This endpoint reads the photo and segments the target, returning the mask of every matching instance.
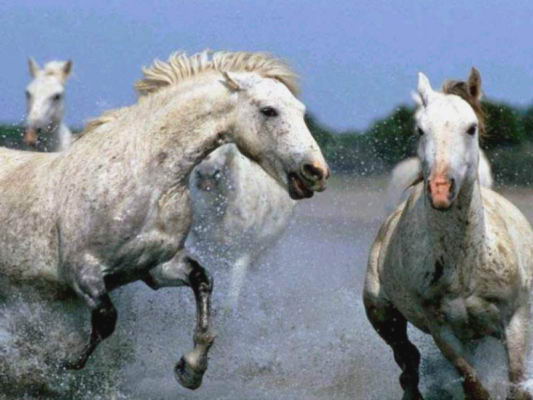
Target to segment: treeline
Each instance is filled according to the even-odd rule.
[[[417,138],[414,132],[414,107],[400,106],[385,118],[377,120],[365,131],[338,132],[328,128],[320,123],[311,115],[306,116],[311,131],[321,146],[333,170],[338,172],[362,175],[380,174],[389,172],[396,163],[407,157],[415,155]],[[508,183],[526,185],[533,184],[532,175],[528,168],[533,167],[533,106],[526,109],[519,109],[503,103],[487,101],[483,105],[487,117],[486,124],[487,128],[486,135],[481,142],[481,146],[486,152],[492,165],[494,175],[498,183]]]
[[[309,128],[321,146],[332,169],[337,172],[367,175],[387,173],[398,162],[407,157],[415,154],[416,140],[414,133],[414,107],[400,106],[385,118],[375,121],[366,131],[357,131],[339,132],[331,129],[320,123],[311,115],[306,116]],[[533,168],[533,106],[526,109],[520,109],[501,103],[486,101],[483,106],[487,116],[487,129],[486,136],[481,143],[482,148],[486,150],[498,183],[511,183],[525,185],[533,184],[529,168]],[[19,126],[0,125],[0,146],[19,148],[21,144],[23,128]]]

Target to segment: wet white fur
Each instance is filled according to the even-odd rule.
[[[231,276],[230,287],[225,306],[230,309],[235,309],[249,268],[263,252],[275,244],[286,228],[296,202],[288,197],[286,191],[254,162],[243,156],[232,143],[220,147],[212,153],[193,170],[189,184],[191,195],[193,214],[193,223],[186,241],[186,247],[203,265],[217,267],[225,264],[231,266]]]
[[[180,54],[145,71],[146,77],[140,84],[146,93],[134,105],[110,112],[90,124],[80,138],[64,151],[56,153],[39,153],[0,149],[0,244],[0,279],[15,289],[20,285],[33,285],[54,291],[62,287],[71,288],[93,311],[98,309],[97,299],[108,290],[104,280],[119,278],[118,285],[149,278],[153,288],[188,285],[192,264],[185,260],[184,241],[190,229],[192,216],[188,184],[189,176],[195,166],[222,144],[234,142],[242,153],[253,159],[286,189],[288,173],[301,173],[303,166],[311,162],[324,170],[323,178],[308,184],[312,190],[324,190],[328,168],[322,154],[304,122],[305,107],[290,91],[295,87],[284,83],[284,77],[293,75],[287,66],[273,57],[256,53],[201,53],[190,57]],[[191,369],[204,370],[207,362],[207,352],[213,340],[212,331],[208,327],[195,335],[195,348],[183,358]],[[265,106],[275,107],[280,112],[277,118],[267,118],[260,111]]]
[[[26,124],[27,128],[36,129],[40,129],[40,142],[37,147],[38,150],[45,151],[61,151],[70,146],[72,138],[72,133],[63,121],[65,110],[65,84],[72,71],[72,61],[53,61],[49,62],[41,69],[37,63],[33,59],[29,59],[29,64],[30,74],[33,79],[26,88],[27,108],[27,115]]]
[[[416,114],[416,123],[424,132],[419,144],[418,155],[422,162],[424,181],[415,187],[407,201],[401,204],[382,226],[371,249],[364,292],[365,306],[375,322],[388,316],[391,309],[396,309],[411,323],[420,329],[431,334],[442,353],[472,386],[471,398],[488,399],[489,395],[477,378],[476,372],[465,357],[463,344],[478,336],[494,336],[501,339],[505,346],[509,362],[509,376],[512,383],[511,399],[531,399],[520,385],[525,378],[525,358],[527,354],[528,334],[531,319],[529,306],[533,272],[533,233],[527,220],[515,206],[498,194],[480,185],[478,172],[479,148],[477,135],[468,135],[465,131],[477,121],[476,115],[467,102],[457,96],[434,91],[426,76],[420,74],[418,91],[422,100]],[[428,196],[427,182],[432,173],[439,170],[444,171],[455,180],[456,190],[451,208],[447,211],[436,210],[431,207]]]
[[[409,157],[395,165],[391,173],[387,186],[387,196],[386,211],[389,215],[399,204],[407,199],[411,193],[412,189],[412,183],[420,176],[420,160],[416,157]],[[479,172],[479,179],[480,185],[490,189],[493,185],[493,179],[490,164],[484,152],[480,149]]]

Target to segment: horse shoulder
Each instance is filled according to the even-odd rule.
[[[383,278],[383,266],[386,256],[390,249],[389,248],[390,242],[396,229],[406,203],[402,203],[385,221],[381,226],[375,238],[370,250],[365,281],[365,293],[369,295],[371,294],[377,297],[380,292]]]
[[[488,248],[487,260],[482,267],[484,273],[494,284],[506,289],[510,292],[521,287],[529,289],[533,274],[533,232],[527,219],[512,203],[497,193],[489,189],[482,189],[487,231],[487,236],[486,240]]]

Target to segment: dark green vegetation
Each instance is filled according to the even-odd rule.
[[[331,167],[338,172],[365,175],[387,173],[396,163],[409,156],[415,155],[417,137],[414,132],[414,107],[400,106],[385,118],[377,120],[366,131],[337,132],[322,125],[311,114],[307,118],[308,125],[321,146]],[[492,166],[494,175],[498,184],[533,185],[532,172],[528,169],[533,167],[533,105],[524,110],[501,103],[488,101],[483,104],[487,119],[486,124],[487,128],[486,137],[481,140],[481,147],[485,149]]]
[[[416,143],[414,131],[414,107],[400,106],[385,118],[377,120],[365,131],[338,132],[321,124],[311,115],[307,115],[308,126],[322,148],[333,170],[337,172],[366,175],[387,173],[395,164],[406,157],[414,155]],[[486,101],[484,107],[487,117],[487,134],[481,144],[486,151],[493,168],[493,172],[498,183],[529,185],[533,184],[529,167],[533,168],[533,105],[524,110],[501,103]],[[0,146],[21,148],[22,129],[20,126],[0,125]]]

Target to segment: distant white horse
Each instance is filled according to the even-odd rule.
[[[420,74],[418,86],[419,104],[415,117],[419,138],[418,155],[422,165],[422,181],[416,185],[409,198],[382,225],[371,249],[364,291],[364,302],[368,318],[377,332],[393,350],[395,360],[402,370],[400,382],[404,392],[403,399],[423,399],[418,387],[420,354],[407,335],[407,322],[432,336],[438,348],[461,376],[465,398],[472,400],[489,400],[491,396],[478,377],[477,373],[465,355],[465,344],[479,338],[493,336],[502,341],[507,353],[511,391],[507,399],[520,400],[532,398],[522,385],[525,378],[529,328],[531,320],[530,306],[533,272],[533,232],[527,220],[515,206],[498,194],[480,185],[478,167],[480,155],[478,139],[483,122],[479,100],[481,95],[481,79],[478,71],[473,69],[467,82],[454,81],[444,86],[443,92],[434,91],[425,75]]]
[[[186,247],[202,264],[215,266],[224,261],[233,268],[229,292],[225,306],[231,309],[235,308],[249,267],[261,254],[278,240],[287,227],[295,202],[287,196],[286,190],[257,164],[241,154],[234,144],[227,144],[217,149],[198,165],[194,169],[191,175],[190,185],[193,214],[193,223],[186,242]]]
[[[398,205],[409,197],[412,189],[412,185],[421,174],[421,166],[418,157],[410,157],[395,165],[390,176],[387,188],[387,200],[386,209],[387,213],[391,213]],[[484,152],[480,149],[479,174],[479,181],[482,186],[490,189],[493,185],[493,179],[490,164]]]
[[[175,368],[176,379],[190,390],[199,387],[207,367],[209,349],[215,340],[211,325],[210,304],[213,285],[209,273],[184,250],[184,243],[191,226],[192,212],[188,184],[192,169],[210,153],[223,144],[235,143],[241,152],[254,160],[282,186],[293,199],[309,198],[317,191],[324,190],[330,173],[327,163],[304,121],[305,107],[295,96],[298,90],[294,72],[283,62],[267,54],[240,52],[203,52],[189,57],[184,54],[173,55],[168,62],[156,61],[153,66],[144,70],[144,78],[136,86],[141,96],[136,104],[107,113],[87,126],[80,138],[64,151],[56,153],[39,153],[0,149],[0,282],[13,287],[31,286],[53,292],[62,289],[72,290],[86,303],[91,312],[92,331],[86,347],[64,365],[71,370],[83,368],[96,347],[116,329],[117,313],[108,292],[131,282],[142,280],[155,290],[163,287],[190,286],[198,306],[193,350],[184,355]]]
[[[27,109],[26,129],[23,140],[29,147],[39,151],[61,151],[70,146],[72,135],[68,127],[64,124],[65,84],[72,71],[72,61],[50,61],[41,69],[31,57],[29,63],[30,74],[33,79],[26,89]]]

